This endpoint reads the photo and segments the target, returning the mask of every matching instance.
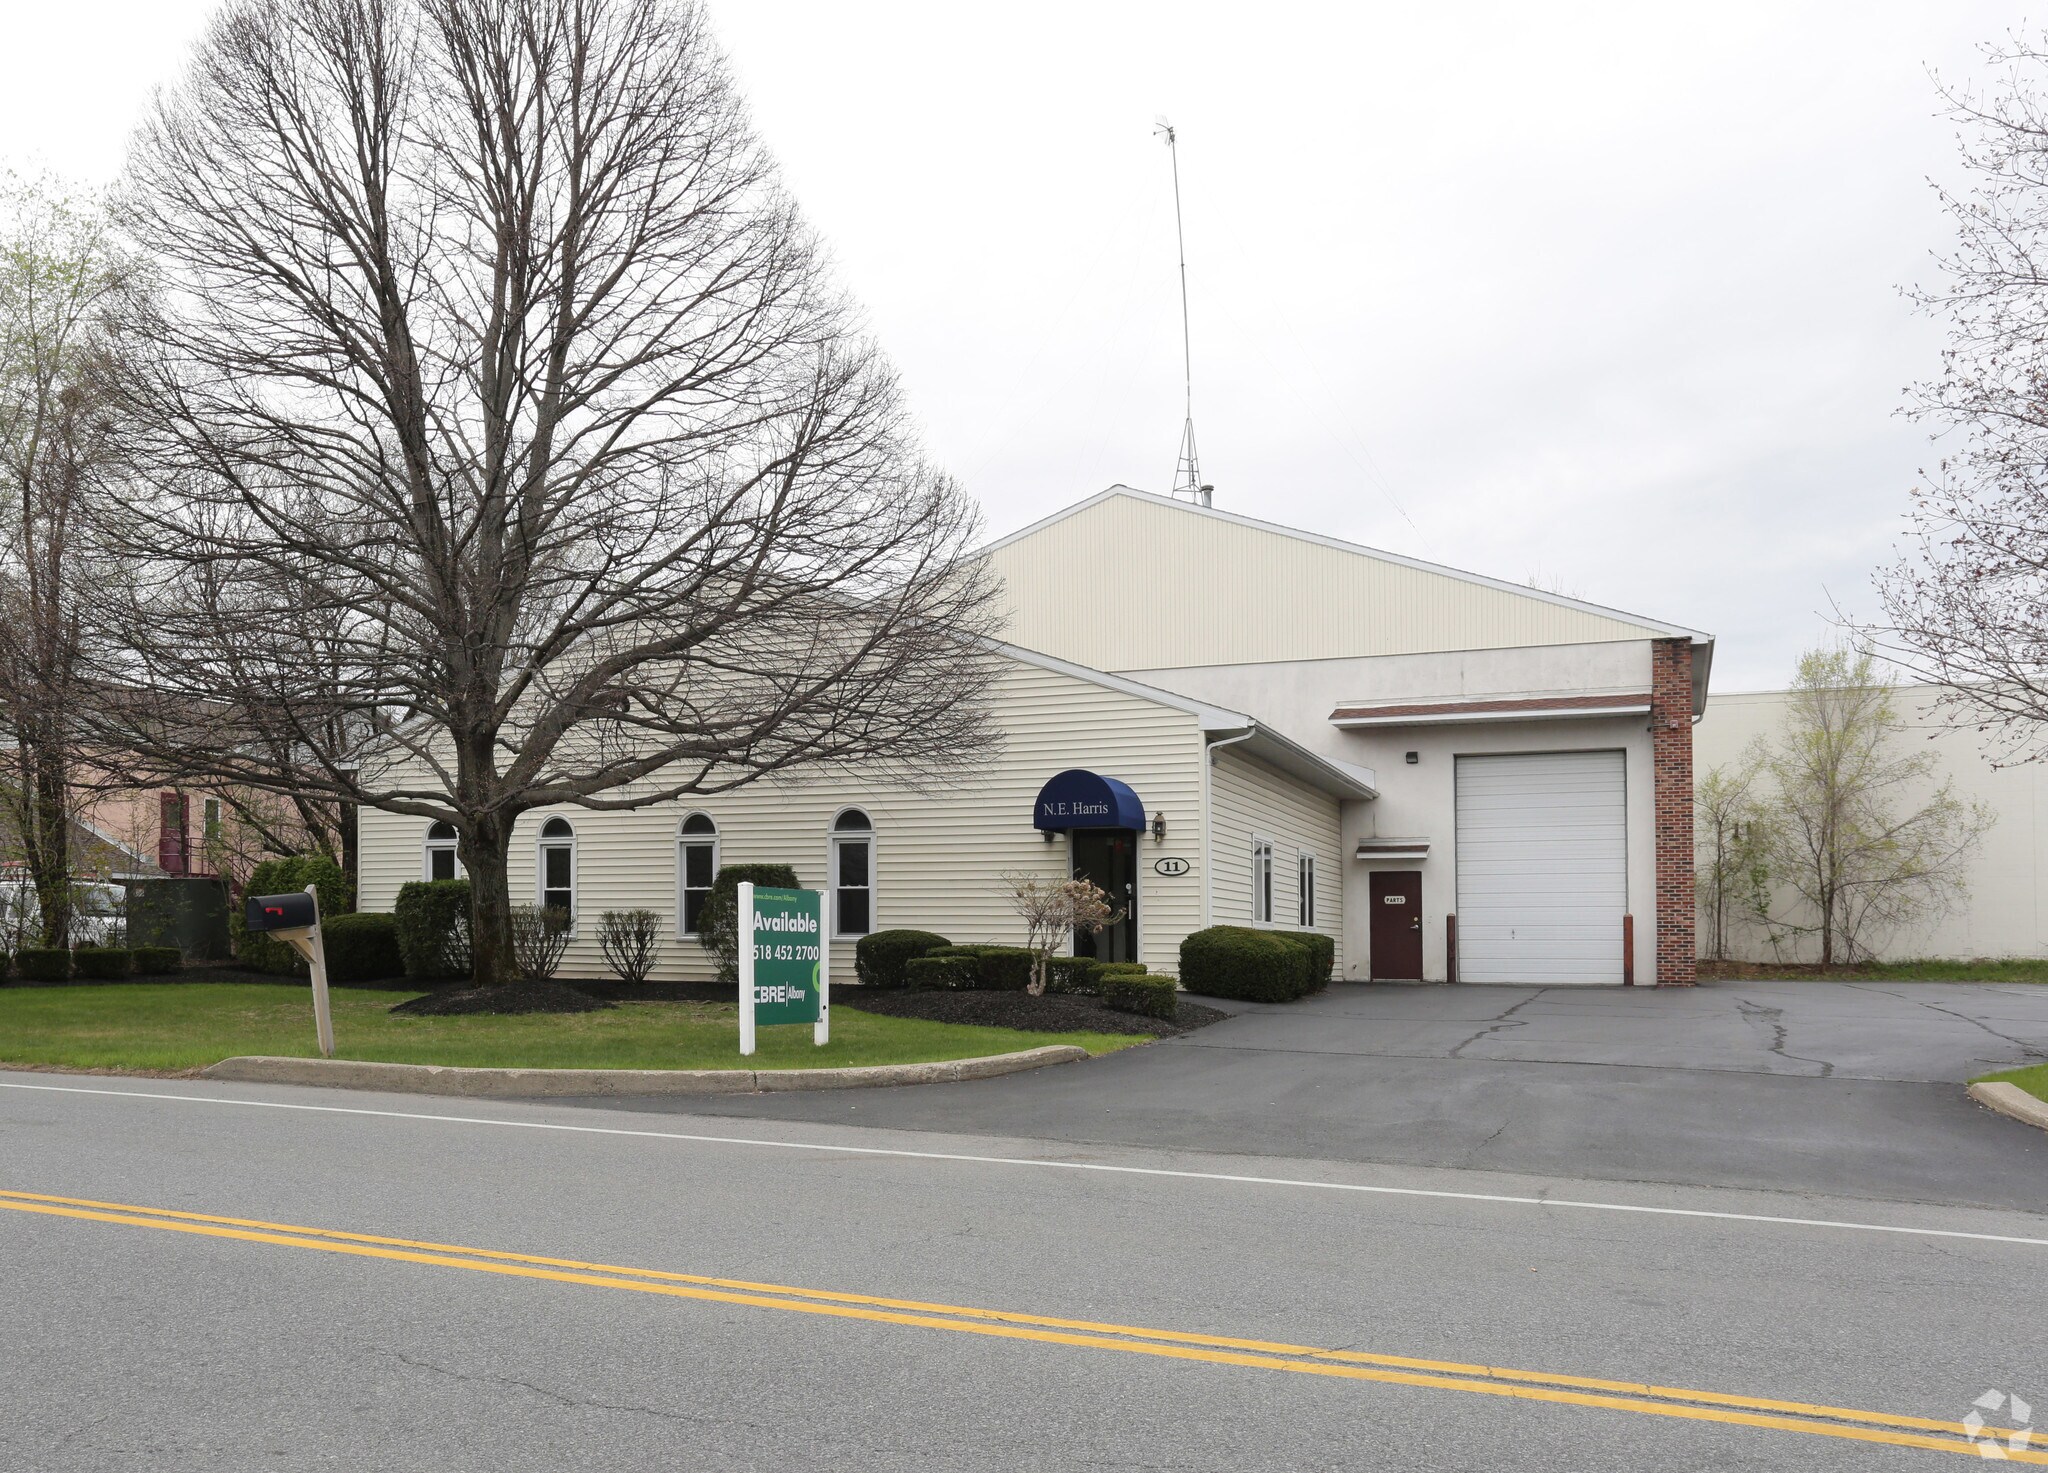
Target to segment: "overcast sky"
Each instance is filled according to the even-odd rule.
[[[1902,386],[1934,369],[1941,334],[1898,298],[1948,233],[1925,179],[1953,176],[1954,143],[1925,71],[1973,75],[1976,44],[2023,20],[2011,3],[1640,5],[1046,3],[1020,7],[869,0],[714,1],[711,11],[769,143],[904,376],[935,453],[984,504],[991,532],[1006,532],[1116,482],[1166,491],[1181,430],[1181,352],[1169,161],[1151,126],[1163,114],[1180,129],[1201,458],[1220,507],[1560,591],[1716,633],[1718,690],[1781,685],[1799,649],[1826,636],[1829,595],[1862,614],[1929,445],[1896,411]],[[112,179],[149,89],[173,78],[212,0],[76,0],[13,10],[0,78],[0,159],[90,182]]]

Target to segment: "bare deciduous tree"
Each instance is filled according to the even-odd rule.
[[[86,499],[113,459],[114,434],[95,388],[94,362],[107,348],[105,308],[118,283],[118,261],[97,206],[66,198],[51,182],[13,182],[0,194],[0,472],[6,487],[0,518],[0,716],[11,759],[0,793],[27,876],[35,888],[44,946],[63,946],[68,942],[72,910],[71,832],[81,771],[76,718],[81,692],[81,519]]]
[[[863,763],[912,782],[986,750],[990,581],[972,557],[972,504],[920,455],[891,372],[827,279],[816,247],[755,140],[698,10],[679,0],[233,0],[209,27],[183,86],[160,99],[137,144],[125,223],[162,265],[131,326],[137,350],[125,385],[153,482],[118,522],[115,541],[136,563],[103,621],[110,661],[146,694],[103,717],[111,733],[150,760],[222,780],[453,823],[472,886],[475,977],[496,983],[513,970],[506,857],[515,819],[542,804],[625,809],[830,764]],[[226,740],[181,740],[172,713],[192,700],[234,713]]]
[[[1958,234],[1953,251],[1937,258],[1943,281],[1911,293],[1923,309],[1948,318],[1949,339],[1939,376],[1910,390],[1909,410],[1955,440],[1912,498],[1913,535],[1903,555],[1878,578],[1889,627],[1869,632],[1901,666],[1946,688],[1945,703],[1958,718],[2005,737],[2007,759],[2033,760],[2047,751],[2037,741],[2048,718],[2048,345],[2048,139],[2048,41],[2015,36],[1985,48],[1985,61],[2002,75],[1990,90],[1941,86],[1941,96],[1963,142],[1963,164],[1975,183],[1967,192],[1938,191]]]
[[[1793,914],[1764,917],[1774,931],[1814,937],[1822,965],[1863,960],[1885,935],[1905,924],[1943,914],[1963,897],[1966,863],[1995,817],[1987,808],[1958,800],[1949,782],[1934,783],[1935,757],[1927,751],[1901,753],[1893,686],[1877,674],[1871,655],[1834,648],[1803,655],[1781,732],[1764,757],[1775,815],[1768,863],[1772,881],[1790,891],[1798,909]]]
[[[1041,995],[1046,991],[1048,962],[1077,930],[1098,933],[1121,918],[1123,913],[1111,907],[1107,893],[1086,879],[1052,879],[1026,874],[1003,875],[1003,886],[1012,909],[1027,925],[1027,946],[1033,962],[1028,990],[1031,995]]]
[[[1731,912],[1740,917],[1767,909],[1768,859],[1773,843],[1773,822],[1758,787],[1766,759],[1763,750],[1754,747],[1735,762],[1707,769],[1696,785],[1693,808],[1696,828],[1696,883],[1698,904],[1707,921],[1708,956],[1716,960],[1727,960]]]

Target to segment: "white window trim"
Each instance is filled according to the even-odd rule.
[[[722,857],[722,834],[711,814],[693,810],[679,820],[675,838],[676,883],[675,888],[675,940],[696,940],[699,934],[685,929],[686,866],[684,856],[685,846],[693,844],[709,844],[712,852],[711,870],[714,886]],[[700,815],[712,823],[714,829],[708,834],[683,832],[682,824]]]
[[[1251,846],[1251,883],[1250,906],[1253,926],[1273,927],[1275,878],[1273,872],[1275,846],[1272,840],[1253,834]]]
[[[880,929],[878,873],[879,869],[879,842],[873,812],[855,803],[834,811],[828,831],[828,901],[832,914],[832,940],[857,940]],[[839,883],[839,854],[842,843],[864,843],[868,850],[868,883],[865,887],[869,900],[868,931],[846,933],[840,926],[837,902]],[[869,829],[843,832],[836,828],[840,820],[849,813],[858,813],[869,821]]]
[[[433,856],[437,851],[446,850],[453,856],[453,878],[460,879],[467,875],[459,853],[459,837],[447,840],[438,840],[431,837],[434,825],[430,825],[427,837],[423,839],[421,853],[421,879],[427,881],[433,881]]]
[[[1318,925],[1317,910],[1317,856],[1313,850],[1301,849],[1297,851],[1297,919],[1302,930],[1316,930]]]
[[[551,848],[567,847],[570,855],[570,925],[566,934],[573,938],[577,933],[581,909],[580,856],[580,839],[573,821],[559,814],[550,814],[542,818],[541,828],[557,817],[570,826],[571,833],[567,840],[542,834],[536,836],[535,853],[535,880],[534,905],[545,908],[546,880],[546,851]]]

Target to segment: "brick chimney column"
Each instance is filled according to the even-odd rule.
[[[1656,981],[1659,986],[1691,986],[1697,981],[1696,917],[1692,755],[1692,650],[1689,638],[1654,640],[1650,724],[1652,733],[1655,828]]]

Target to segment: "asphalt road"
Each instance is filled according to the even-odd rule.
[[[1232,1154],[1064,1144],[1016,1131],[997,1136],[244,1086],[0,1073],[0,1246],[8,1305],[0,1468],[62,1473],[78,1469],[1416,1469],[1870,1469],[1957,1466],[1973,1401],[1997,1391],[2048,1408],[2048,1217],[2015,1211]]]
[[[1975,1106],[1960,1088],[1970,1077],[2048,1058],[2048,985],[1762,982],[1686,989],[1342,986],[1293,1004],[1248,1008],[1224,1024],[1085,1065],[951,1087],[611,1102],[614,1109],[872,1125],[895,1130],[1025,1135],[1064,1142],[1542,1174],[1575,1179],[1723,1186],[2048,1212],[2048,1135]]]

